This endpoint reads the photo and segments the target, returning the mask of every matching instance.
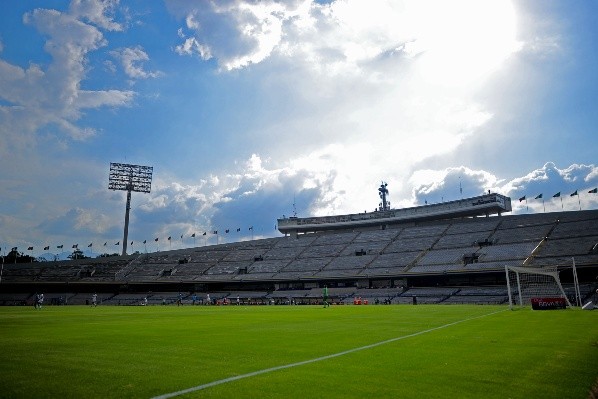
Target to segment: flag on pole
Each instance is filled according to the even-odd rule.
[[[590,193],[598,193],[598,188],[595,188],[589,191],[587,192]]]
[[[519,202],[521,202],[525,200],[526,200],[526,196],[524,194],[524,196],[519,198]]]
[[[219,231],[215,230],[214,229],[213,234],[218,234],[218,232]]]
[[[33,247],[31,246],[27,248],[29,249],[27,250],[32,251],[33,249]]]
[[[114,244],[116,245],[120,245],[120,241],[116,243]]]
[[[577,190],[571,194],[570,195],[570,196],[574,196],[578,195],[578,191]]]
[[[14,247],[10,250],[13,251],[17,251],[18,249],[18,247]]]
[[[146,244],[146,240],[145,241],[144,239],[143,244]]]
[[[171,236],[170,236],[166,239],[170,241],[171,240]]]
[[[63,247],[63,245],[61,245],[57,246],[58,249],[62,249]]]
[[[77,249],[78,248],[78,244],[74,244],[72,247],[72,248]]]
[[[153,241],[158,242],[159,238],[155,238],[155,240]]]
[[[249,229],[251,231],[253,231],[253,226],[250,226]]]
[[[45,246],[44,249],[44,250],[48,250],[51,248],[49,246]]]
[[[132,240],[130,245],[132,246],[133,245],[133,241]]]
[[[201,235],[206,236],[207,234],[207,232],[205,232]]]
[[[536,199],[542,199],[543,198],[543,194],[539,194],[539,195],[534,198]]]
[[[106,242],[102,245],[107,246],[107,242]]]
[[[559,192],[555,194],[554,193],[553,198],[561,197],[559,196],[561,196],[561,192]]]
[[[91,242],[88,246],[88,247],[92,247],[92,243]]]
[[[239,232],[242,230],[239,228],[238,227],[236,231]]]
[[[196,234],[194,233],[190,236],[193,238],[197,237],[196,236]]]
[[[229,229],[227,229],[226,228],[225,233],[229,233]]]

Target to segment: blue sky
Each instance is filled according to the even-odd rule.
[[[598,185],[597,147],[598,105],[598,29],[593,19],[598,12],[596,2],[526,1],[328,1],[217,1],[170,0],[158,1],[26,0],[1,4],[0,25],[0,247],[40,247],[93,243],[94,252],[116,252],[114,244],[122,239],[125,193],[107,190],[110,161],[154,166],[154,177],[151,194],[133,193],[129,239],[137,251],[143,239],[153,243],[150,250],[193,246],[191,235],[218,230],[221,234],[196,239],[195,245],[277,236],[276,218],[294,213],[303,216],[371,211],[378,205],[377,188],[381,180],[387,181],[393,208],[455,199],[477,195],[490,190],[511,196],[517,213],[598,208],[598,195],[587,193]],[[563,203],[551,196],[561,191]],[[533,198],[543,193],[544,203]]]

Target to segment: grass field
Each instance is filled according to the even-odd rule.
[[[397,398],[586,398],[598,375],[598,311],[510,311],[498,306],[335,306],[328,308],[306,306],[218,307],[165,306],[143,307],[47,307],[39,311],[29,307],[0,307],[0,396],[6,398],[124,398],[150,398],[237,376],[244,377],[178,396],[182,398]],[[244,375],[285,365],[292,366],[248,376]],[[318,360],[322,356],[341,355]]]

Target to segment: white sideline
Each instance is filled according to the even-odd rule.
[[[201,390],[218,385],[271,372],[317,362],[368,349],[400,340],[425,334],[465,322],[493,315],[506,310],[500,310],[494,312],[457,321],[436,327],[410,334],[398,337],[356,348],[316,358],[294,363],[274,367],[260,370],[215,381],[178,391],[165,394],[153,397],[152,399],[165,399],[174,397]]]

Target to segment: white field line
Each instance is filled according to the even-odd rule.
[[[289,368],[300,366],[330,359],[337,357],[372,348],[401,340],[421,335],[456,325],[462,323],[496,314],[506,310],[500,310],[494,312],[461,320],[402,336],[393,338],[364,346],[316,358],[260,370],[215,381],[178,391],[165,394],[153,397],[152,399],[165,399],[174,397],[205,389],[230,382]]]

